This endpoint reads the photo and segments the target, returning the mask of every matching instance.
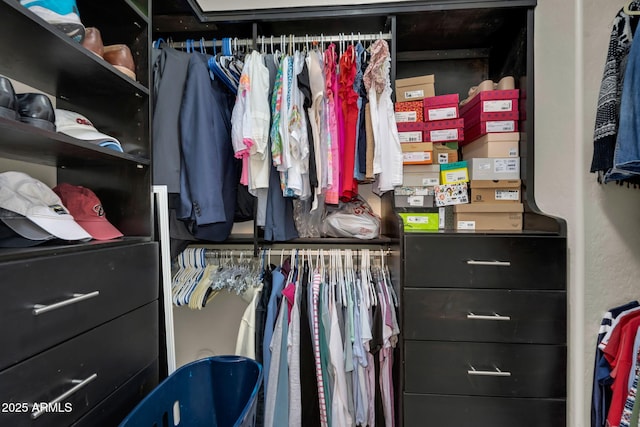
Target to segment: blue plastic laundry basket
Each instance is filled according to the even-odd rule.
[[[153,426],[206,427],[253,427],[255,424],[257,397],[262,380],[262,366],[254,360],[238,356],[216,356],[199,360],[183,366],[178,369],[164,380],[147,396],[135,408],[121,423],[119,427],[149,427]]]

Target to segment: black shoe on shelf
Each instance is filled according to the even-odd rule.
[[[25,93],[17,95],[18,103],[18,110],[20,117],[20,121],[24,122],[37,127],[54,132],[56,131],[54,109],[50,100],[46,95],[38,93]]]
[[[18,109],[18,103],[14,88],[11,82],[8,78],[0,76],[0,117],[16,120],[19,118]]]

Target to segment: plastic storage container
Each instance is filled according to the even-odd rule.
[[[195,361],[179,368],[159,384],[148,396],[144,398],[122,422],[119,427],[175,426],[186,427],[247,427],[255,425],[257,397],[262,380],[262,366],[257,362],[248,358],[237,356],[216,356]]]

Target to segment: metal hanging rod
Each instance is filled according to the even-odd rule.
[[[379,39],[390,40],[392,36],[391,32],[380,32],[378,33],[369,33],[365,34],[355,33],[345,33],[334,35],[315,34],[313,35],[298,35],[258,36],[256,40],[256,45],[263,45],[272,44],[276,46],[279,43],[291,44],[292,43],[297,44],[317,42],[322,43],[341,42],[374,41]],[[206,40],[202,39],[193,39],[193,46],[197,51],[201,46],[205,48],[221,47],[223,43],[222,39],[210,40]],[[247,38],[231,38],[231,46],[246,47],[254,48],[254,40]],[[172,48],[177,48],[182,49],[187,48],[188,42],[186,41],[176,42],[169,40],[168,43]]]
[[[205,257],[214,257],[220,255],[240,255],[253,254],[253,249],[205,249]],[[268,253],[270,250],[272,256],[277,256],[282,255],[287,256],[291,255],[292,249],[264,249],[259,251],[259,254],[263,252]],[[370,257],[382,257],[390,255],[390,251],[386,249],[382,251],[378,249],[369,249],[368,248]],[[303,253],[313,256],[318,256],[321,254],[321,250],[315,249],[298,249],[299,254]],[[344,249],[335,248],[333,249],[324,249],[323,251],[324,256],[330,256],[332,250],[336,250],[340,251],[340,255],[344,256],[349,249]],[[362,251],[367,250],[368,249],[350,249],[352,251],[352,255],[362,256]]]

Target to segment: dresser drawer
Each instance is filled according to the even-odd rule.
[[[562,291],[484,290],[486,289],[430,289],[404,288],[404,338],[410,340],[474,341],[515,343],[566,344],[566,293]]]
[[[129,246],[121,246],[51,257],[36,258],[29,262],[21,261],[0,264],[2,279],[0,285],[0,332],[0,347],[12,350],[0,352],[0,370],[118,316],[157,299],[159,290],[158,279],[158,252],[156,243],[143,243]],[[52,309],[35,314],[36,305],[48,306],[65,301],[73,303]],[[75,294],[87,296],[73,299]]]
[[[58,397],[68,395],[60,400],[55,412],[45,412],[33,420],[33,413],[0,413],[0,426],[48,426],[57,427],[71,424],[158,357],[158,302],[153,302],[31,358],[0,373],[0,402],[27,403],[30,410],[35,402],[52,402]]]
[[[404,286],[413,287],[458,287],[561,290],[566,288],[566,239],[557,237],[521,235],[514,236],[473,234],[464,235],[454,234],[442,234],[440,235],[406,235],[404,242]]]
[[[404,379],[406,392],[486,396],[560,398],[564,398],[566,394],[565,378],[566,374],[566,347],[553,345],[481,343],[462,342],[412,341],[405,341],[405,370]]]
[[[566,404],[564,400],[556,399],[531,399],[457,396],[425,395],[409,393],[404,393],[403,398],[404,402],[403,427],[446,426],[471,427],[566,427]]]

